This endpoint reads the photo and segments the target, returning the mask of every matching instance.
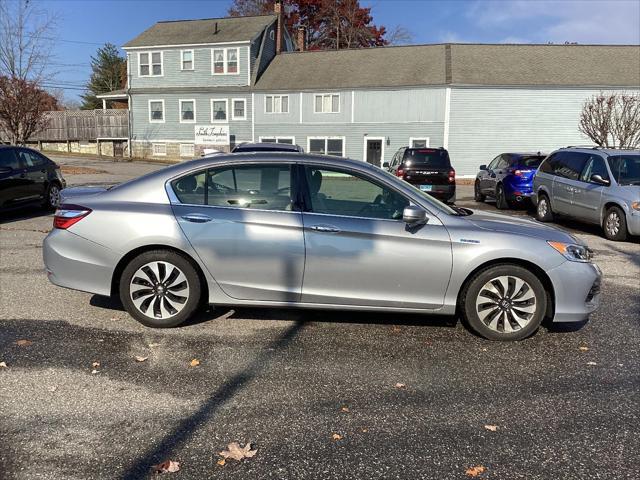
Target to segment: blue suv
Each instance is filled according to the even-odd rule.
[[[495,198],[497,209],[506,209],[531,199],[533,192],[533,178],[537,169],[547,154],[538,153],[504,153],[499,155],[488,165],[481,165],[475,181],[474,192],[474,198],[476,202],[484,202],[487,197]]]

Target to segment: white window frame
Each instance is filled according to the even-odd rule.
[[[182,142],[179,147],[179,153],[180,157],[184,158],[185,157],[190,157],[195,158],[195,144],[191,143],[183,144]],[[190,147],[191,149],[191,153],[185,154],[183,152],[183,147]]]
[[[328,140],[342,140],[342,157],[345,157],[346,141],[346,136],[308,136],[307,139],[307,148],[306,152],[311,153],[310,144],[310,140],[325,140],[325,151],[324,155],[329,155],[325,152],[327,152]]]
[[[195,50],[193,49],[186,49],[180,51],[180,70],[183,71],[194,71],[195,69]],[[191,58],[192,68],[188,69],[184,68],[184,61],[185,63],[184,56],[185,52],[191,52]]]
[[[232,98],[231,101],[231,119],[234,120],[246,120],[247,118],[247,102],[245,98]],[[242,102],[244,106],[243,108],[244,116],[240,117],[236,117],[235,114],[235,102]]]
[[[289,114],[290,110],[290,99],[288,94],[268,94],[264,96],[264,113],[268,115],[277,114]],[[280,111],[276,112],[273,108],[274,104],[274,100],[276,97],[280,97]],[[267,112],[267,100],[268,96],[272,98],[272,112]],[[282,98],[287,97],[287,110],[285,111],[282,110]]]
[[[197,116],[196,111],[196,100],[194,99],[179,99],[178,105],[179,107],[178,111],[179,123],[187,124],[191,124],[196,123]],[[194,119],[192,120],[183,120],[182,115],[182,103],[185,102],[192,102],[193,104],[193,113]]]
[[[262,143],[264,138],[269,139],[275,139],[276,143],[280,143],[279,140],[286,139],[286,140],[290,140],[293,142],[290,144],[295,145],[295,136],[284,136],[268,135],[266,136],[260,136],[259,139],[259,143]]]
[[[409,137],[409,147],[412,148],[421,148],[419,147],[413,147],[413,141],[416,140],[423,140],[426,142],[426,146],[423,148],[430,148],[430,138],[428,137]]]
[[[339,92],[328,92],[324,93],[314,93],[313,98],[314,109],[314,113],[319,114],[339,114],[341,109],[341,96]],[[324,111],[324,100],[322,101],[323,109],[322,111],[317,111],[316,108],[317,104],[316,101],[317,97],[324,97],[329,95],[330,97],[337,96],[338,98],[338,110],[334,112],[335,111]],[[333,103],[331,97],[331,103]]]
[[[148,107],[149,123],[165,123],[166,117],[165,99],[149,99],[148,102]],[[155,103],[159,101],[162,105],[162,120],[158,120],[152,119],[152,116],[151,103]]]
[[[240,75],[240,45],[235,47],[215,47],[211,48],[211,74],[216,76],[223,75]],[[228,72],[228,50],[237,50],[237,72]],[[221,50],[223,51],[223,72],[219,73],[216,73],[214,68],[215,66],[215,61],[214,51]]]
[[[163,51],[159,51],[144,51],[138,52],[138,77],[160,77],[164,76],[164,60]],[[160,53],[160,64],[161,72],[158,76],[153,74],[153,61],[152,59],[153,53]],[[140,58],[142,54],[148,54],[149,61],[148,65],[149,67],[149,73],[146,75],[141,74],[141,62]]]
[[[211,123],[228,123],[229,121],[229,111],[228,98],[213,98],[210,102],[210,111]],[[218,120],[214,119],[214,110],[213,108],[214,102],[225,102],[225,106],[226,118],[223,120]]]
[[[166,156],[167,154],[167,144],[165,143],[152,143],[152,156],[157,157],[162,156]],[[161,145],[164,149],[164,153],[156,153],[156,147],[160,147]]]

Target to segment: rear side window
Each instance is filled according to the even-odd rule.
[[[426,148],[422,149],[406,149],[403,161],[408,165],[414,165],[418,164],[436,168],[449,168],[450,166],[449,156],[447,151],[442,149],[435,149]]]
[[[205,191],[206,171],[201,171],[183,177],[179,179],[175,180],[171,183],[173,190],[181,203],[195,205],[205,205]]]
[[[44,158],[37,153],[29,150],[23,149],[18,150],[18,155],[21,162],[23,168],[27,168],[44,166],[46,162]]]
[[[19,169],[20,167],[18,160],[14,152],[14,149],[10,148],[2,148],[0,151],[0,167],[8,167],[14,169]]]

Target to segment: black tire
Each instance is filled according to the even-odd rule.
[[[538,198],[536,210],[536,219],[541,222],[549,222],[553,221],[553,214],[550,201],[546,194],[540,193],[542,194],[538,194]]]
[[[602,227],[603,229],[604,235],[607,239],[615,241],[625,241],[627,238],[627,224],[625,215],[621,208],[614,206],[608,208],[605,214]]]
[[[507,199],[505,193],[503,185],[499,184],[496,189],[496,208],[502,210],[510,208],[510,203]]]
[[[189,259],[175,252],[167,250],[153,250],[141,254],[136,257],[125,267],[120,279],[119,292],[121,301],[128,313],[135,319],[146,326],[156,328],[168,328],[178,326],[190,318],[200,306],[202,294],[202,284],[199,274]],[[140,271],[149,264],[153,264],[159,262],[166,265],[162,267],[156,265],[158,275],[148,275]],[[140,285],[138,292],[145,290],[137,299],[142,299],[141,308],[135,305],[132,295],[136,295],[136,290],[131,289]],[[185,288],[180,288],[184,282],[176,282],[183,277],[178,276],[172,279],[175,269],[183,274],[187,284]],[[147,298],[151,298],[150,303],[146,305],[146,312],[152,313],[160,311],[160,317],[156,314],[152,316],[144,313],[142,307]],[[173,315],[170,310],[171,308],[177,311]],[[161,318],[166,313],[172,315]],[[186,297],[186,301],[180,300]]]
[[[480,185],[478,181],[476,181],[474,185],[474,198],[475,202],[482,203],[486,200],[486,195],[482,194],[480,189]]]
[[[60,199],[60,185],[56,182],[51,182],[47,187],[43,200],[42,207],[48,210],[54,210],[58,207]]]
[[[477,334],[489,340],[504,341],[513,341],[525,339],[536,332],[544,318],[547,308],[547,294],[541,281],[534,273],[523,267],[512,264],[500,264],[485,268],[476,273],[467,283],[461,297],[460,304],[461,312],[466,323]],[[488,300],[485,296],[479,294],[489,291],[483,288],[493,279],[508,277],[507,290],[503,296],[506,301],[504,310],[498,303],[492,306],[493,299],[476,307],[476,301],[480,299]],[[516,278],[524,282],[519,291],[515,292]],[[483,309],[481,313],[490,312],[482,320],[477,308]],[[531,313],[522,312],[521,308],[534,309]],[[497,319],[491,314],[495,311],[499,312]],[[533,291],[533,300],[528,298]],[[518,316],[519,321],[514,320],[514,316]],[[504,325],[505,319],[508,323],[508,327]],[[527,300],[516,300],[521,297]]]

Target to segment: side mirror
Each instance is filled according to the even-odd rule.
[[[389,162],[384,162],[382,166],[384,168],[389,168],[390,165]]]
[[[610,180],[606,179],[604,179],[601,175],[595,174],[590,177],[591,182],[601,185],[605,186],[609,186],[610,184]]]
[[[428,222],[426,211],[418,206],[411,205],[404,208],[403,213],[403,221],[408,224],[413,226],[427,223]]]
[[[485,164],[481,165],[480,164],[479,170],[487,170],[487,165],[483,165]]]

